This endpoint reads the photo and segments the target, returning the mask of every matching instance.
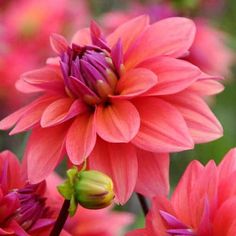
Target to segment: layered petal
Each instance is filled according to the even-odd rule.
[[[28,84],[40,89],[47,90],[48,90],[54,93],[56,92],[58,93],[62,93],[63,95],[65,86],[63,80],[59,72],[53,69],[48,67],[44,67],[44,68],[27,72],[21,75],[21,80],[25,81]]]
[[[151,89],[146,93],[149,95],[164,95],[173,94],[181,91],[185,89],[194,83],[198,78],[201,72],[197,67],[193,65],[188,62],[182,60],[169,57],[156,57],[142,62],[139,66],[147,68],[152,71],[157,75],[158,79],[158,83]]]
[[[221,137],[223,134],[223,129],[221,125],[215,116],[205,102],[198,96],[192,93],[188,92],[184,92],[182,93],[166,97],[165,96],[165,100],[169,102],[177,108],[181,113],[185,120],[188,127],[193,138],[195,143],[202,143],[211,141]]]
[[[63,124],[55,127],[45,128],[35,128],[32,132],[28,141],[24,157],[27,161],[27,170],[28,178],[31,183],[37,183],[41,181],[47,177],[54,169],[60,161],[65,153],[64,146],[64,142],[68,128],[68,124]]]
[[[171,56],[176,58],[185,55],[192,44],[194,39],[196,29],[194,23],[190,20],[186,18],[176,17],[172,17],[157,22],[152,25],[146,29],[128,51],[125,57],[125,66],[127,70],[134,67],[143,61],[156,56],[162,56],[166,55]]]
[[[167,154],[161,154],[153,153],[142,150],[138,149],[140,150],[137,150],[138,164],[138,177],[136,185],[136,191],[142,194],[151,198],[155,196],[156,195],[162,195],[167,196],[169,192],[169,155]]]
[[[114,98],[130,98],[135,97],[147,91],[154,86],[157,82],[157,76],[150,70],[148,70],[144,68],[136,68],[134,69],[129,71],[122,76],[119,81],[116,88],[116,94],[119,94],[114,96]]]
[[[125,143],[129,142],[137,133],[139,129],[140,123],[139,113],[135,107],[132,103],[128,101],[118,100],[113,100],[110,104],[106,105],[99,105],[96,110],[95,117],[96,130],[99,136],[103,139],[109,142],[116,143],[124,142]]]
[[[89,28],[86,28],[82,29],[76,32],[77,33],[73,36],[72,40],[72,44],[81,45],[79,46],[91,45],[92,42],[91,41],[90,31]]]
[[[67,97],[69,98],[62,98],[57,100],[49,105],[45,110],[42,115],[40,123],[42,127],[48,127],[57,125],[66,121],[78,115],[87,111],[88,110],[86,105],[85,104],[85,103],[78,99],[74,100],[74,99]]]
[[[32,106],[27,109],[27,112],[25,112],[10,133],[10,135],[11,135],[28,130],[36,125],[38,125],[42,115],[44,111],[50,103],[55,101],[57,99],[54,97],[46,97],[48,98],[43,98],[38,100],[38,101],[31,104]]]
[[[136,182],[138,171],[138,166],[136,152],[135,148],[130,144],[115,144],[107,143],[99,139],[97,142],[95,147],[89,159],[89,165],[91,169],[95,169],[104,172],[112,178],[114,184],[114,188],[116,196],[116,201],[122,204],[126,203],[126,202],[130,197],[134,189]]]
[[[96,131],[94,123],[94,118],[93,114],[86,113],[88,114],[81,115],[76,118],[70,127],[67,134],[66,141],[66,147],[67,153],[71,162],[76,165],[78,165],[85,161],[93,149],[96,142]]]
[[[143,99],[141,98],[132,101],[136,107],[139,113],[141,120],[141,125],[138,133],[132,141],[132,143],[142,149],[153,152],[173,152],[180,151],[193,148],[193,142],[185,122],[182,116],[175,107],[159,98],[150,98],[152,97]]]
[[[122,44],[124,53],[128,50],[137,38],[147,27],[149,23],[149,17],[144,15],[133,19],[123,24],[119,27],[112,33],[107,37],[107,40],[110,47],[112,47],[116,44],[119,39],[121,39]]]

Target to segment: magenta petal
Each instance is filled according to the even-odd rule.
[[[169,192],[169,155],[167,154],[153,153],[149,152],[139,149],[138,151],[137,149],[138,165],[138,177],[136,185],[136,191],[142,194],[151,198],[155,196],[156,195],[163,195],[167,196]]]
[[[32,132],[28,141],[26,149],[24,156],[27,160],[27,166],[28,178],[31,183],[37,183],[45,179],[54,169],[60,161],[65,153],[64,146],[64,141],[67,133],[68,125],[62,124],[64,125],[59,125],[55,127],[45,128],[35,128]]]
[[[194,144],[189,132],[188,128],[183,117],[179,111],[175,107],[159,98],[145,97],[146,98],[133,99],[133,103],[136,107],[139,113],[141,121],[141,125],[138,133],[132,141],[132,143],[142,149],[152,152],[160,152],[164,153],[181,151],[183,150],[192,149]]]
[[[103,172],[110,176],[113,180],[116,197],[116,201],[122,204],[126,203],[130,197],[134,189],[136,183],[138,168],[137,158],[135,149],[132,145],[128,144],[115,144],[107,143],[99,139],[89,159],[89,165],[91,169],[95,169]]]

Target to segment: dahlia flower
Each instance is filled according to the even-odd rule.
[[[232,236],[236,235],[236,230],[235,226],[236,220],[236,215],[235,211],[236,203],[236,185],[235,181],[236,171],[236,147],[227,153],[224,158],[218,166],[216,164],[212,159],[205,167],[197,161],[192,161],[186,169],[170,200],[162,197],[158,197],[154,198],[152,208],[149,213],[146,220],[146,229],[137,230],[128,234],[130,236],[139,236],[143,235],[148,236],[169,236],[173,235],[213,236]]]
[[[51,217],[51,213],[49,209],[46,205],[46,199],[44,195],[46,186],[44,181],[40,183],[36,184],[29,184],[25,179],[22,174],[22,169],[17,159],[14,154],[8,151],[4,151],[0,153],[0,224],[0,235],[6,235],[27,236],[32,235],[36,236],[41,235],[47,235],[49,234],[44,234],[51,227],[54,221]]]
[[[151,197],[155,194],[168,194],[168,157],[165,153],[182,151],[193,148],[195,143],[202,143],[217,139],[222,136],[222,127],[202,98],[203,96],[216,93],[218,89],[215,78],[205,74],[198,68],[190,63],[180,59],[187,54],[195,35],[195,26],[191,20],[184,18],[169,18],[150,25],[147,16],[140,16],[120,26],[112,33],[106,37],[102,33],[96,23],[92,23],[90,29],[83,29],[77,32],[70,45],[63,36],[54,34],[51,38],[51,44],[58,57],[48,59],[47,64],[44,68],[23,74],[17,85],[19,89],[27,93],[36,92],[41,92],[40,97],[28,105],[17,111],[0,122],[0,129],[8,129],[15,125],[10,135],[32,129],[24,157],[27,163],[29,180],[33,183],[39,182],[52,172],[65,155],[75,165],[79,165],[87,160],[89,168],[102,171],[112,178],[116,195],[116,200],[122,204],[126,202],[134,190]],[[148,181],[156,178],[156,183]]]

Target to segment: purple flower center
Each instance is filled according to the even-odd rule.
[[[91,35],[92,45],[81,46],[74,44],[64,53],[61,56],[60,64],[63,75],[66,91],[68,95],[76,98],[78,97],[84,100],[87,104],[92,105],[107,101],[109,95],[111,95],[115,93],[116,84],[121,73],[123,55],[121,41],[119,40],[115,46],[111,50],[102,35],[98,26],[93,22],[90,29]]]
[[[21,226],[23,229],[28,230],[36,223],[38,219],[50,217],[51,213],[45,203],[46,202],[46,198],[42,197],[42,193],[43,193],[45,188],[45,184],[46,183],[42,182],[41,183],[32,185],[33,184],[28,184],[23,188],[17,190],[18,198],[20,202],[20,206],[17,211],[14,217],[14,218]]]

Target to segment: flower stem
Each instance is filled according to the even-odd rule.
[[[67,219],[69,212],[68,210],[70,205],[70,200],[67,200],[65,199],[61,209],[58,217],[52,230],[50,234],[50,236],[59,236],[61,231],[62,230],[65,223]]]
[[[137,196],[143,211],[144,215],[146,216],[149,210],[148,205],[146,198],[142,195],[138,193],[137,192]]]

